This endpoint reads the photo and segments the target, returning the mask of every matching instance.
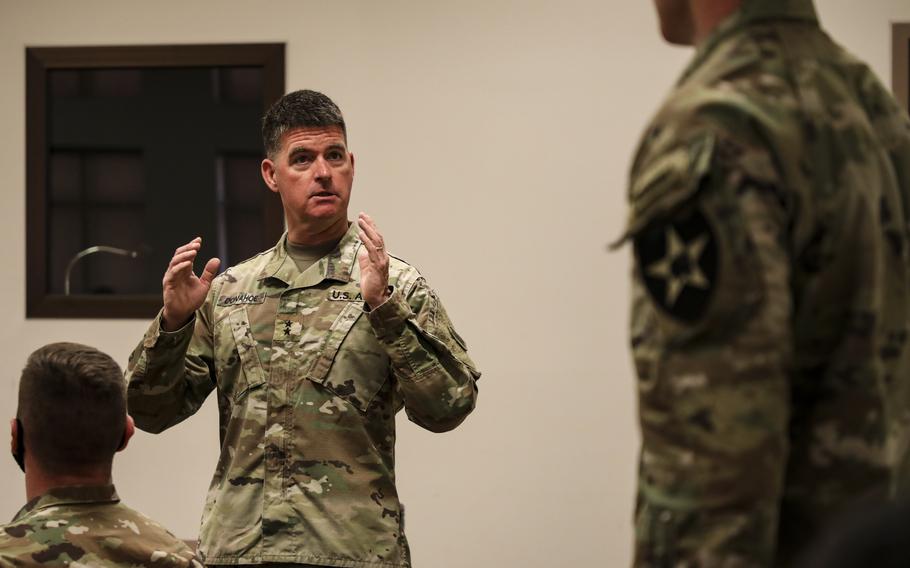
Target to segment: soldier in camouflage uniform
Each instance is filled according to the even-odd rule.
[[[406,567],[411,564],[394,474],[395,415],[403,407],[411,420],[434,433],[454,429],[475,406],[477,371],[437,296],[418,272],[402,260],[389,256],[373,221],[362,213],[356,223],[348,223],[347,208],[354,171],[340,110],[326,96],[308,90],[286,94],[267,114],[262,125],[267,157],[263,162],[263,180],[282,197],[288,230],[276,246],[215,276],[219,260],[211,259],[197,279],[191,265],[201,246],[199,238],[177,250],[164,279],[164,307],[129,360],[129,405],[139,427],[156,433],[194,414],[212,390],[217,389],[222,449],[203,513],[199,549],[207,564],[296,564],[351,567]]]
[[[820,29],[812,0],[656,0],[665,37],[672,42],[697,45],[696,55],[643,137],[632,167],[629,195],[631,210],[625,238],[635,242],[631,341],[638,379],[642,441],[636,520],[636,567],[786,567],[829,518],[853,498],[884,500],[906,489],[910,377],[908,373],[908,204],[910,200],[910,120],[864,64],[845,52]]]
[[[203,568],[187,545],[158,524],[121,503],[111,482],[111,466],[114,452],[123,450],[135,429],[126,412],[126,386],[120,369],[110,357],[90,347],[68,343],[59,343],[42,347],[30,356],[20,381],[18,417],[11,422],[13,456],[25,473],[28,502],[0,532],[0,566],[165,567]]]

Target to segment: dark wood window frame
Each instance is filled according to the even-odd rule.
[[[27,198],[26,217],[27,281],[26,318],[151,318],[161,306],[161,295],[142,294],[106,296],[49,294],[46,289],[48,271],[47,220],[48,149],[47,144],[47,74],[49,70],[74,69],[247,66],[262,67],[265,108],[284,94],[285,82],[284,73],[285,53],[284,44],[213,44],[199,45],[57,47],[26,47],[26,182]],[[283,217],[279,205],[277,210],[267,212],[282,221],[275,226],[275,241],[283,230]]]
[[[893,51],[892,58],[892,81],[894,93],[899,101],[909,113],[910,111],[910,23],[893,23],[892,28]]]

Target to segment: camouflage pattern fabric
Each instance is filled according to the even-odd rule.
[[[410,420],[437,433],[455,428],[475,407],[477,370],[438,298],[415,269],[393,256],[390,267],[391,298],[376,309],[366,312],[359,290],[358,239],[355,223],[334,251],[300,274],[285,250],[286,235],[276,247],[227,270],[216,279],[194,322],[171,334],[161,330],[157,318],[131,357],[127,372],[129,409],[139,427],[156,433],[194,414],[210,391],[217,387],[222,451],[204,507],[199,549],[207,564],[278,562],[352,567],[371,566],[405,567],[410,565],[402,508],[396,490],[394,468],[395,415],[403,406]]]
[[[642,438],[636,520],[636,567],[748,567],[789,566],[802,546],[852,498],[886,499],[907,490],[910,383],[908,360],[908,203],[910,199],[910,120],[870,70],[832,41],[820,28],[810,0],[748,0],[699,46],[694,59],[644,135],[632,167],[629,194],[631,210],[625,238],[634,241],[635,263],[630,337],[637,374]]]
[[[12,521],[0,530],[0,567],[40,566],[99,567],[175,567],[202,568],[202,564],[184,542],[178,539],[154,521],[120,503],[114,487],[109,486],[79,486],[55,488],[31,501],[20,510]]]

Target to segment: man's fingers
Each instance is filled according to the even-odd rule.
[[[359,237],[363,243],[365,249],[371,263],[376,263],[375,247],[366,234],[362,230],[358,232]]]
[[[362,242],[363,242],[369,256],[371,263],[378,265],[380,261],[380,254],[375,245],[363,231],[360,231],[359,234]]]
[[[367,231],[368,225],[362,216],[361,218],[358,219],[358,225],[360,238],[365,242],[369,240],[369,241],[373,242],[375,233],[371,234]]]
[[[359,215],[359,219],[362,220],[369,225],[375,228],[375,223],[373,219],[372,219],[370,215],[364,212],[360,212]]]
[[[166,272],[164,280],[165,285],[173,282],[178,279],[183,278],[192,273],[192,261],[184,261],[175,265]]]
[[[382,236],[372,219],[365,213],[360,213],[358,221],[358,225],[361,230],[368,235],[369,238],[376,246],[384,249],[384,241]]]
[[[175,255],[179,254],[188,250],[198,250],[201,246],[202,241],[201,237],[197,237],[190,242],[175,249]]]
[[[384,241],[382,236],[375,227],[370,225],[361,219],[358,224],[362,232],[365,233],[371,242],[378,247],[384,248]]]
[[[187,271],[191,271],[193,264],[193,260],[189,260],[176,263],[171,271],[171,275],[178,275]]]
[[[198,249],[190,249],[179,253],[176,253],[169,263],[168,268],[169,269],[183,262],[188,260],[192,262],[195,258],[198,253]]]
[[[207,261],[202,274],[200,278],[206,285],[210,285],[212,281],[217,274],[217,271],[220,265],[220,259],[216,258],[212,258]]]

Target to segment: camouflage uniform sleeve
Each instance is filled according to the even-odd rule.
[[[161,312],[152,322],[142,341],[131,354],[125,375],[128,382],[128,408],[138,427],[149,432],[158,433],[180,422],[197,411],[214,387],[213,338],[211,325],[213,292],[218,284],[217,279],[204,304],[184,327],[173,332],[161,330]]]
[[[408,417],[422,427],[434,432],[448,431],[459,425],[474,408],[477,395],[476,381],[481,375],[467,353],[466,344],[455,330],[437,295],[418,274],[399,280],[391,296],[384,304],[369,312],[369,320],[377,336],[389,355],[393,373],[397,379]]]
[[[653,162],[640,165],[631,188],[632,213],[629,234],[634,240],[635,267],[631,339],[638,378],[642,440],[636,520],[636,567],[770,566],[774,557],[778,513],[788,449],[787,429],[790,399],[787,371],[792,355],[790,273],[787,242],[788,214],[780,195],[775,165],[765,148],[706,126],[676,138],[672,146],[653,153]]]

